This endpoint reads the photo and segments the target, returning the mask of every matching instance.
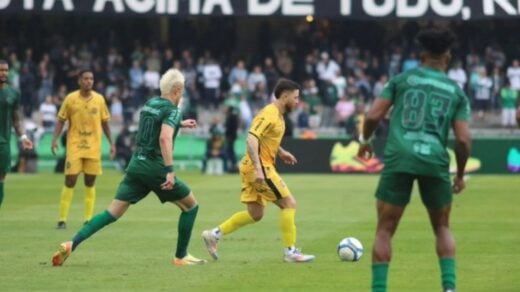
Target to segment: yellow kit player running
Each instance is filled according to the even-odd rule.
[[[87,69],[80,72],[78,76],[78,82],[80,89],[69,94],[65,99],[58,114],[58,122],[54,132],[51,149],[53,154],[56,154],[57,147],[57,140],[63,129],[65,122],[69,122],[69,128],[67,134],[65,175],[65,184],[61,193],[59,213],[58,229],[65,229],[70,205],[77,179],[80,173],[84,172],[85,194],[85,212],[84,216],[85,224],[92,218],[96,193],[94,185],[97,175],[102,175],[101,158],[101,143],[102,139],[101,132],[104,132],[110,144],[110,155],[112,159],[115,154],[115,150],[109,125],[110,116],[103,96],[92,90],[94,79],[93,72]]]
[[[298,102],[300,87],[293,81],[282,79],[277,83],[274,92],[276,100],[262,109],[254,119],[247,138],[247,152],[241,162],[240,167],[240,175],[242,183],[241,202],[246,204],[247,211],[237,212],[217,227],[211,230],[204,231],[202,235],[209,253],[214,259],[218,259],[217,244],[222,236],[229,234],[246,225],[260,221],[263,217],[266,204],[269,201],[274,203],[281,209],[280,222],[284,247],[284,262],[308,262],[314,260],[315,256],[302,254],[295,246],[296,238],[295,213],[296,203],[295,199],[284,182],[275,169],[276,155],[287,164],[294,164],[298,161],[292,154],[279,147],[285,131],[284,114],[293,110]]]

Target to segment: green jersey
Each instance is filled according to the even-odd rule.
[[[501,90],[502,106],[505,109],[515,109],[517,104],[518,93],[515,89],[509,88],[504,88]]]
[[[438,176],[447,175],[449,170],[449,156],[446,150],[449,130],[455,120],[468,121],[470,113],[468,98],[456,83],[448,78],[444,72],[427,67],[423,67],[410,70],[391,79],[385,87],[381,95],[382,98],[391,101],[393,106],[390,122],[390,129],[384,153],[385,171],[390,172],[402,172],[430,176]]]
[[[13,125],[13,115],[15,111],[18,111],[20,102],[20,94],[17,90],[13,88],[8,86],[0,90],[0,145],[9,145],[10,141],[11,134],[11,130]]]
[[[154,97],[145,103],[141,111],[136,142],[136,149],[134,153],[127,169],[128,172],[150,174],[158,169],[162,169],[165,165],[162,156],[159,141],[162,125],[165,124],[171,126],[174,130],[173,140],[177,136],[181,121],[182,114],[179,108],[166,99],[159,97]]]

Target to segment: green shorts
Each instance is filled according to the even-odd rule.
[[[10,145],[6,144],[4,145],[0,145],[0,172],[6,173],[10,172],[11,166],[11,165]]]
[[[150,191],[154,192],[162,203],[167,202],[172,202],[180,200],[189,195],[191,191],[184,183],[184,182],[177,177],[175,177],[175,184],[172,190],[163,190],[159,187],[165,180],[165,175],[152,175],[132,173],[126,173],[118,188],[115,199],[135,204],[148,195]]]
[[[383,171],[381,175],[376,193],[376,197],[383,202],[394,205],[405,206],[409,203],[414,182],[417,178],[420,193],[423,204],[430,209],[439,209],[451,204],[453,196],[452,191],[451,182],[448,174],[439,177],[425,176],[407,173],[397,172],[387,172]]]

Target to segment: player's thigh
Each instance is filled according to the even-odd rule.
[[[5,173],[9,172],[11,167],[11,158],[9,145],[0,145],[0,172]]]
[[[116,194],[115,199],[127,202],[134,204],[138,202],[147,196],[150,191],[150,189],[142,179],[141,174],[127,173],[123,178],[118,187]]]
[[[169,202],[173,202],[181,200],[188,196],[191,192],[190,188],[177,176],[175,178],[175,184],[171,190],[162,190],[160,186],[165,180],[165,175],[163,176],[156,176],[150,177],[147,181],[149,186],[157,196],[162,203]]]
[[[264,194],[265,199],[269,201],[276,201],[284,199],[292,196],[292,195],[288,187],[284,181],[278,173],[274,167],[269,166],[264,168],[265,174],[266,175],[265,182],[267,186],[268,190]]]
[[[450,178],[448,174],[441,176],[437,177],[421,176],[418,177],[418,183],[422,201],[425,206],[429,209],[440,209],[450,205],[453,197],[452,192],[452,188]]]
[[[387,172],[383,171],[380,177],[379,183],[376,192],[376,197],[380,200],[388,204],[400,206],[405,206],[409,203],[415,175],[406,173],[398,172]]]
[[[83,159],[81,158],[71,158],[67,157],[66,159],[64,173],[66,176],[69,175],[79,175],[82,171],[83,173]]]
[[[266,205],[266,201],[262,195],[264,193],[268,190],[267,185],[262,185],[255,182],[256,177],[255,176],[255,172],[254,168],[246,169],[242,166],[240,168],[241,188],[240,201],[243,203],[256,203],[265,207]]]
[[[102,163],[101,159],[89,159],[85,158],[87,159],[83,159],[83,171],[85,174],[92,175],[101,175],[102,173]]]

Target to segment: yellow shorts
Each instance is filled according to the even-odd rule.
[[[65,175],[76,175],[82,172],[89,175],[102,175],[102,169],[101,160],[99,159],[82,158],[72,159],[67,158],[65,165]]]
[[[241,195],[240,199],[242,203],[256,202],[264,206],[266,205],[267,201],[275,201],[292,195],[287,186],[274,167],[275,166],[265,166],[263,167],[266,179],[264,184],[259,184],[255,182],[255,171],[253,165],[244,165],[242,162],[240,166],[241,188]]]

